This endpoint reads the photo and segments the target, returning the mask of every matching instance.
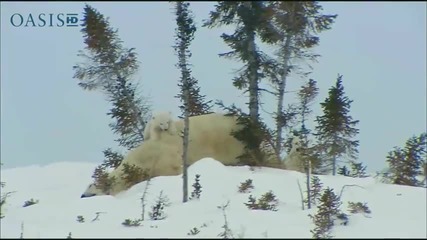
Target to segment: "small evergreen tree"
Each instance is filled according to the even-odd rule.
[[[366,166],[364,166],[362,162],[357,163],[353,161],[350,162],[351,171],[349,175],[350,177],[357,178],[365,178],[369,176],[366,173]]]
[[[393,184],[405,185],[414,186],[422,186],[422,182],[416,178],[423,175],[422,165],[425,160],[427,156],[426,133],[423,133],[418,136],[413,136],[407,140],[403,148],[395,147],[392,151],[388,153],[387,158],[387,162],[389,166],[389,171],[387,176]]]
[[[161,191],[158,198],[153,206],[152,205],[151,212],[149,212],[149,216],[151,220],[162,220],[166,218],[167,217],[164,211],[164,208],[170,205],[170,203],[167,197],[168,196],[163,196],[163,191]]]
[[[96,167],[92,176],[93,180],[94,178],[94,183],[97,189],[101,189],[103,193],[109,194],[110,191],[116,180],[117,179],[113,176],[114,177],[110,177],[104,166],[99,166],[97,167]]]
[[[316,176],[312,175],[310,181],[310,197],[308,197],[309,195],[308,191],[306,191],[307,197],[304,202],[308,205],[311,200],[310,205],[316,205],[321,194],[323,185],[320,180],[318,176]]]
[[[143,141],[143,131],[151,110],[145,98],[139,95],[137,91],[138,85],[131,82],[133,75],[138,71],[139,65],[134,47],[129,49],[123,47],[122,42],[118,36],[117,30],[112,29],[108,20],[94,8],[86,4],[84,9],[83,26],[81,31],[84,35],[85,51],[79,51],[79,56],[89,60],[72,67],[75,70],[74,77],[80,81],[79,86],[86,90],[95,90],[99,89],[105,93],[108,99],[113,104],[111,110],[107,114],[116,121],[110,124],[111,130],[120,136],[116,141],[122,146],[128,149],[132,149]]]
[[[251,191],[253,188],[254,190],[253,181],[252,179],[248,179],[244,182],[241,182],[240,186],[238,188],[238,192],[242,193],[246,193]]]
[[[325,159],[323,161],[324,167],[332,166],[332,174],[336,176],[337,163],[339,158],[346,155],[351,159],[355,159],[357,155],[359,142],[358,140],[351,140],[360,132],[355,126],[360,122],[357,120],[353,120],[349,114],[351,101],[344,94],[344,88],[342,84],[342,75],[338,75],[338,76],[335,86],[331,87],[329,91],[329,95],[321,105],[323,111],[323,115],[316,118],[317,125],[315,134],[318,138],[320,148],[325,154]]]
[[[193,186],[193,192],[191,194],[191,199],[200,199],[200,195],[202,191],[202,186],[200,184],[200,175],[198,174],[196,174],[195,179],[195,183],[191,186]]]
[[[278,201],[277,197],[275,195],[272,191],[269,191],[261,196],[261,198],[257,200],[256,198],[251,195],[249,196],[248,203],[244,203],[249,209],[256,210],[264,210],[277,211]]]
[[[333,189],[327,187],[323,193],[320,198],[320,204],[316,213],[315,216],[309,215],[313,220],[315,227],[314,229],[309,231],[313,234],[313,238],[319,239],[320,238],[332,238],[331,231],[334,224],[334,220],[340,217],[346,217],[340,212],[339,208],[341,204],[339,197],[334,193]]]
[[[103,151],[104,157],[104,162],[100,165],[104,168],[111,168],[116,169],[121,163],[124,158],[124,156],[118,152],[114,151],[110,148],[109,148]]]
[[[200,94],[200,89],[197,85],[197,80],[191,76],[191,72],[189,60],[191,53],[189,49],[191,42],[194,38],[194,34],[196,29],[191,11],[189,9],[189,2],[176,2],[175,9],[177,27],[175,40],[176,44],[174,48],[178,57],[178,63],[176,66],[180,69],[181,77],[178,86],[180,87],[181,93],[177,97],[181,99],[182,105],[180,106],[184,120],[183,145],[183,153],[182,157],[183,163],[183,202],[188,202],[188,178],[187,174],[188,162],[188,141],[189,129],[189,117],[192,116],[209,113],[211,107],[209,102],[204,101],[205,96]]]
[[[128,188],[136,184],[144,181],[148,179],[149,178],[149,174],[147,169],[143,169],[135,165],[132,165],[125,163],[123,165],[123,171],[122,178],[125,183],[127,188]]]
[[[338,168],[338,172],[336,172],[340,175],[346,176],[350,176],[350,172],[347,168],[346,166],[341,166],[343,167]]]

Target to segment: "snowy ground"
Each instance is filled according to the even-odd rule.
[[[63,162],[40,167],[34,166],[1,170],[1,180],[7,183],[2,192],[15,191],[7,200],[5,208],[5,217],[1,221],[1,238],[16,238],[20,237],[23,222],[23,238],[66,238],[70,232],[73,238],[191,238],[217,237],[223,230],[224,218],[221,210],[217,207],[230,200],[230,204],[226,211],[229,225],[236,238],[311,238],[310,230],[314,226],[307,214],[314,213],[317,209],[301,210],[301,199],[297,179],[304,188],[305,176],[297,172],[266,168],[251,171],[248,167],[226,167],[213,159],[203,159],[189,167],[189,188],[191,193],[195,174],[201,174],[200,181],[203,188],[200,200],[195,200],[182,204],[182,176],[162,177],[155,178],[151,181],[147,201],[147,213],[150,208],[161,191],[169,198],[171,205],[164,209],[168,217],[164,220],[150,221],[146,212],[145,221],[138,227],[126,227],[121,224],[124,220],[140,218],[141,212],[140,198],[146,183],[141,183],[115,197],[111,196],[101,196],[81,199],[80,196],[90,182],[96,164]],[[343,185],[356,184],[362,187],[346,187],[342,196],[342,210],[347,213],[347,201],[355,201],[367,202],[373,213],[369,216],[358,214],[351,215],[348,226],[336,226],[333,231],[333,235],[338,238],[427,238],[426,201],[426,189],[378,183],[374,178],[357,179],[340,176],[320,176],[321,182],[326,186],[332,187],[338,195]],[[257,198],[269,190],[273,190],[280,202],[277,212],[257,210],[250,210],[244,205],[251,193]],[[250,193],[237,193],[238,184],[250,178],[256,188]],[[25,208],[21,206],[31,198],[39,200],[39,203]],[[194,226],[201,232],[193,237],[187,235]],[[81,215],[87,220],[83,223],[77,222],[77,215]],[[103,212],[96,221],[91,222],[97,212]]]

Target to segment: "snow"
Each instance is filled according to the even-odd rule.
[[[218,234],[223,231],[224,218],[222,210],[217,207],[230,202],[226,211],[228,223],[235,237],[252,238],[311,238],[310,230],[315,227],[307,214],[314,214],[317,209],[302,210],[300,193],[297,182],[305,189],[305,175],[297,172],[268,168],[259,168],[252,170],[248,167],[228,167],[211,158],[205,158],[189,167],[189,193],[191,193],[195,175],[200,173],[201,199],[182,203],[182,176],[155,177],[150,183],[146,203],[146,216],[140,227],[126,227],[121,224],[125,219],[138,219],[141,214],[141,198],[146,182],[135,185],[131,189],[116,196],[99,196],[87,198],[80,198],[81,194],[92,181],[91,176],[96,164],[77,162],[63,162],[42,166],[32,166],[1,170],[1,181],[6,182],[6,186],[2,189],[2,193],[14,191],[7,200],[3,210],[5,218],[1,219],[1,238],[16,238],[20,236],[23,222],[23,238],[66,238],[70,231],[73,238],[218,238]],[[342,210],[350,215],[348,226],[336,225],[331,234],[337,238],[427,238],[426,201],[426,188],[394,185],[380,183],[371,177],[359,179],[341,176],[318,176],[325,187],[329,186],[339,195],[343,185],[359,185],[345,188],[342,195]],[[258,198],[269,190],[273,191],[279,200],[278,211],[249,210],[244,204],[251,194]],[[161,190],[169,199],[171,205],[165,208],[167,219],[154,221],[149,219],[148,214]],[[350,214],[347,210],[347,201],[367,203],[372,212],[368,217],[361,214]],[[239,193],[236,188],[248,178],[253,180],[254,189],[249,193]],[[39,200],[39,203],[25,208],[21,206],[31,198]],[[194,226],[201,232],[193,237],[187,235]],[[85,219],[84,223],[77,222],[77,215],[82,215]],[[97,220],[92,222],[98,212],[102,212]]]

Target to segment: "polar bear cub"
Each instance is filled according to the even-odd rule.
[[[177,132],[175,124],[171,112],[160,112],[153,114],[153,115],[151,119],[147,124],[144,130],[144,139],[147,140],[156,140],[160,139],[163,132],[167,132],[171,135],[175,135]]]

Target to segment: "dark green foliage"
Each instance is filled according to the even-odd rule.
[[[122,178],[127,185],[127,187],[130,187],[136,184],[144,181],[148,179],[149,177],[148,169],[143,169],[135,165],[132,165],[125,163],[123,165],[123,171]]]
[[[243,193],[247,193],[251,191],[253,188],[254,190],[253,181],[252,179],[248,179],[244,182],[241,182],[240,186],[238,188],[238,192]]]
[[[113,151],[111,148],[109,148],[103,151],[103,153],[105,158],[103,164],[102,162],[101,167],[105,168],[111,168],[115,169],[119,167],[121,163],[124,158],[124,156],[118,152]]]
[[[82,223],[86,222],[85,221],[84,217],[82,215],[78,215],[77,218],[77,222]]]
[[[125,219],[123,223],[122,221],[122,225],[128,227],[136,227],[141,225],[142,220],[138,219],[133,220],[129,219]]]
[[[115,81],[117,77],[121,76],[127,78],[136,72],[139,66],[136,58],[136,54],[133,48],[129,49],[124,48],[116,30],[111,29],[109,21],[94,8],[86,4],[84,9],[83,26],[82,30],[84,41],[86,45],[85,49],[88,51],[89,55],[80,52],[79,55],[90,60],[91,64],[79,64],[73,67],[75,71],[74,77],[80,80],[79,86],[88,90],[93,90],[97,89],[108,90]]]
[[[338,75],[338,76],[335,86],[331,87],[329,91],[328,96],[321,105],[323,111],[323,115],[316,118],[317,125],[316,128],[316,135],[318,138],[320,149],[325,153],[323,167],[331,169],[334,176],[336,174],[336,170],[338,159],[339,158],[345,155],[351,159],[355,159],[358,152],[357,148],[359,144],[359,140],[351,140],[360,132],[355,126],[360,122],[357,120],[353,120],[349,114],[351,101],[344,94],[344,88],[342,84],[342,75]]]
[[[131,81],[133,76],[137,71],[139,67],[136,54],[133,48],[128,49],[122,46],[122,42],[118,36],[117,30],[112,29],[107,19],[95,9],[86,4],[84,10],[83,27],[81,31],[83,34],[85,46],[85,51],[80,51],[78,55],[86,60],[84,63],[80,63],[74,66],[74,78],[79,79],[79,86],[86,90],[100,90],[104,92],[113,106],[107,114],[116,121],[110,124],[111,130],[120,136],[116,141],[122,146],[131,149],[138,145],[143,139],[143,131],[147,118],[152,111],[144,98],[137,95],[137,84],[132,84]]]
[[[260,93],[259,83],[263,76],[261,70],[263,65],[266,61],[267,56],[260,51],[257,46],[255,41],[257,36],[265,43],[273,43],[279,40],[273,25],[271,23],[271,10],[265,1],[219,1],[215,6],[215,10],[210,12],[209,19],[205,22],[204,26],[210,27],[215,27],[225,25],[231,25],[236,26],[234,33],[230,34],[223,33],[221,37],[224,41],[232,50],[226,53],[220,54],[221,57],[234,58],[242,61],[244,65],[237,76],[233,79],[233,85],[240,90],[244,89],[244,91],[249,93],[249,116],[253,122],[259,121],[259,105]]]
[[[23,207],[26,207],[37,204],[38,202],[39,204],[39,200],[35,200],[31,198],[30,200],[25,201]]]
[[[123,77],[117,77],[116,81],[112,85],[109,89],[110,94],[108,98],[112,105],[112,109],[106,114],[116,121],[109,124],[114,133],[120,136],[116,141],[121,146],[125,147],[130,150],[136,147],[144,140],[144,134],[143,136],[144,129],[148,120],[148,116],[151,111],[150,107],[144,102],[145,100],[142,96],[138,96],[137,91],[137,84],[133,84]]]
[[[153,206],[152,205],[151,212],[149,212],[149,216],[151,220],[162,220],[166,218],[166,215],[164,211],[164,208],[170,205],[170,203],[167,197],[168,196],[163,196],[163,192],[161,191],[158,198]]]
[[[388,153],[387,160],[386,160],[389,165],[389,172],[387,178],[394,184],[413,186],[422,186],[422,182],[417,179],[417,177],[422,176],[423,172],[422,165],[426,161],[427,155],[427,143],[426,141],[427,133],[423,133],[418,136],[413,136],[407,140],[403,148],[395,147],[392,151]]]
[[[110,177],[108,173],[104,167],[103,166],[98,166],[97,169],[96,167],[92,176],[92,177],[94,180],[95,187],[103,191],[104,193],[109,194],[110,191],[113,185],[116,180],[115,177]]]
[[[319,177],[312,175],[310,179],[310,195],[311,205],[316,205],[318,202],[322,192],[322,189],[323,185],[319,178]],[[304,201],[308,206],[308,199],[307,197]],[[308,191],[306,191],[306,192],[308,196]]]
[[[346,168],[348,167],[345,166],[338,168],[337,174],[345,176],[350,176],[350,171]]]
[[[249,197],[248,203],[244,204],[250,209],[257,210],[264,210],[277,211],[278,201],[278,200],[272,191],[269,191],[261,196],[261,197],[257,202],[256,198],[251,195]]]
[[[200,231],[197,227],[193,227],[195,228],[191,229],[189,233],[186,234],[190,236],[192,236],[196,235],[201,232]]]
[[[271,157],[274,153],[270,153],[266,151],[262,148],[262,143],[272,143],[273,138],[266,124],[258,120],[254,122],[248,114],[242,112],[242,110],[236,107],[234,104],[229,107],[224,106],[224,105],[220,100],[216,104],[228,112],[225,116],[229,116],[236,117],[238,125],[242,126],[240,130],[232,131],[230,134],[238,140],[242,142],[245,146],[245,150],[243,154],[237,157],[239,159],[239,163],[243,165],[256,166],[266,166],[267,162],[267,159]]]
[[[331,233],[332,228],[334,225],[334,220],[337,219],[342,220],[346,224],[347,222],[345,221],[347,217],[346,215],[340,212],[339,208],[341,204],[339,197],[334,193],[333,189],[327,187],[323,193],[320,198],[320,204],[316,213],[314,216],[310,215],[309,216],[313,221],[315,225],[314,229],[309,231],[313,234],[313,238],[319,239],[320,238],[332,238]]]
[[[367,203],[357,202],[350,202],[349,200],[348,204],[349,212],[354,214],[355,213],[363,213],[370,214],[371,212],[371,211],[367,205]]]
[[[368,168],[361,163],[357,163],[353,161],[350,162],[351,171],[349,175],[350,177],[359,178],[365,178],[369,176],[366,173],[366,168]]]
[[[205,96],[200,94],[200,88],[197,79],[191,76],[191,72],[189,60],[191,56],[191,53],[189,49],[191,43],[194,38],[194,33],[196,32],[196,28],[191,11],[189,9],[190,2],[176,2],[175,11],[176,9],[176,19],[177,27],[175,31],[175,44],[174,48],[178,57],[179,61],[176,65],[181,70],[181,78],[178,86],[180,87],[181,93],[176,96],[184,103],[180,107],[183,113],[188,110],[188,117],[210,113],[211,105],[211,101],[206,101]]]
[[[202,191],[202,186],[200,184],[200,175],[198,174],[196,174],[195,179],[195,183],[191,186],[193,186],[193,192],[191,194],[191,198],[189,199],[200,199],[200,195]]]

